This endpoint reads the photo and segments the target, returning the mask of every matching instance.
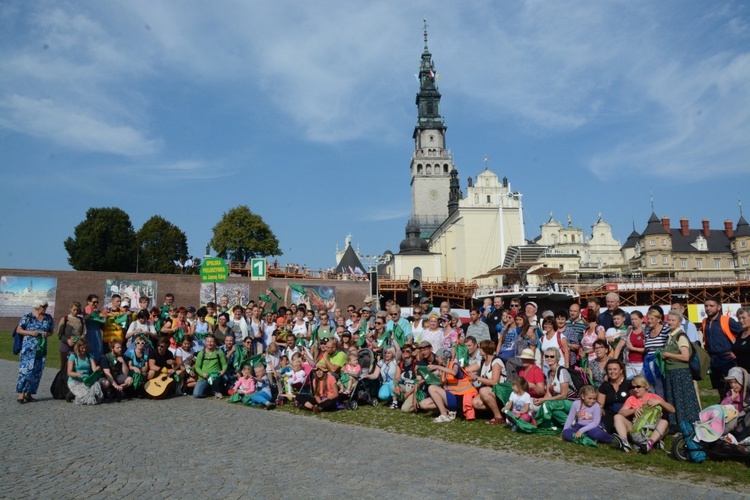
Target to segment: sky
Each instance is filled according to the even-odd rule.
[[[623,243],[633,228],[644,230],[653,203],[657,216],[688,217],[695,228],[705,218],[718,230],[726,219],[738,222],[741,198],[750,214],[750,5],[743,1],[473,1],[347,2],[137,1],[75,2],[6,0],[0,4],[0,180],[3,186],[0,249],[0,267],[69,270],[64,243],[91,207],[118,207],[128,213],[136,230],[153,215],[160,215],[185,231],[191,255],[202,257],[215,225],[233,206],[246,205],[266,221],[280,241],[281,261],[319,268],[334,267],[336,244],[342,249],[348,233],[363,255],[398,249],[411,208],[410,173],[418,73],[425,16],[447,130],[446,145],[452,151],[462,187],[483,170],[485,155],[490,169],[522,193],[527,237],[534,238],[550,213],[589,232],[600,212]]]

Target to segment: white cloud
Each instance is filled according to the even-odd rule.
[[[136,156],[153,153],[159,149],[159,141],[145,138],[141,132],[128,125],[111,123],[92,114],[91,110],[77,108],[49,99],[37,99],[13,94],[0,101],[0,125],[12,130],[51,140],[63,146],[85,151],[110,153],[128,156]]]

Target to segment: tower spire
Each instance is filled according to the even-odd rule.
[[[423,22],[424,28],[423,27],[424,45],[424,50],[428,52],[428,32],[427,30],[428,26],[426,17],[423,18]]]

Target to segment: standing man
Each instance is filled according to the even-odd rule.
[[[227,295],[223,295],[219,298],[219,302],[218,313],[220,314],[225,312],[229,313],[229,298]]]
[[[570,365],[571,367],[575,365],[577,361],[577,353],[580,351],[582,338],[587,326],[581,317],[581,308],[579,304],[573,303],[568,309],[569,318],[566,322],[566,328],[564,334],[568,341],[570,348]]]
[[[491,340],[488,324],[482,321],[482,316],[478,308],[474,307],[470,309],[470,320],[465,329],[466,337],[474,337],[477,344],[483,340]]]
[[[612,317],[615,310],[619,308],[620,300],[618,294],[611,292],[606,295],[606,305],[607,309],[599,314],[598,323],[604,327],[605,331],[615,326]],[[625,313],[625,326],[631,326],[630,316],[626,311]]]
[[[718,391],[720,399],[724,397],[725,378],[728,374],[729,370],[736,365],[735,355],[731,350],[736,337],[744,332],[738,322],[728,316],[722,315],[722,307],[719,297],[710,297],[705,300],[704,305],[706,316],[702,323],[703,327],[705,347],[711,358],[710,368],[712,387]]]
[[[112,294],[110,307],[105,310],[105,321],[106,321],[103,333],[104,352],[108,354],[110,343],[114,341],[124,342],[124,330],[120,323],[116,322],[116,319],[126,313],[121,307],[121,296],[118,294]]]
[[[497,344],[499,333],[497,329],[498,324],[501,324],[501,320],[503,311],[503,298],[499,296],[494,296],[493,301],[494,311],[490,312],[486,317],[486,321],[489,331],[490,339]]]
[[[524,305],[525,314],[528,320],[531,327],[536,329],[538,326],[538,320],[537,315],[538,307],[536,302],[530,301]]]
[[[683,315],[684,320],[681,328],[686,334],[691,343],[699,341],[697,327],[688,318],[686,304],[681,299],[674,297],[671,304],[671,309],[678,312]]]

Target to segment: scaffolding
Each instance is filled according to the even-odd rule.
[[[744,280],[721,279],[689,280],[667,279],[650,279],[641,281],[609,281],[591,289],[579,290],[582,303],[591,298],[600,298],[611,292],[617,293],[620,298],[620,306],[626,306],[655,305],[670,304],[674,297],[678,297],[689,304],[704,303],[708,297],[718,297],[722,303],[735,303],[746,304],[750,303],[750,281]]]

